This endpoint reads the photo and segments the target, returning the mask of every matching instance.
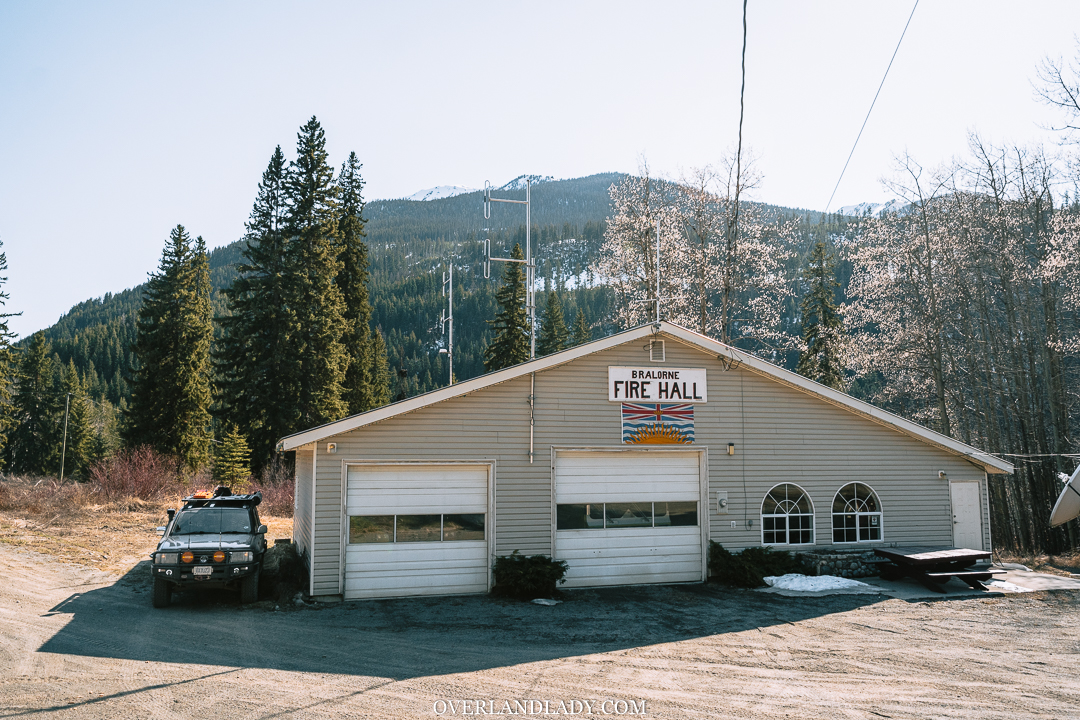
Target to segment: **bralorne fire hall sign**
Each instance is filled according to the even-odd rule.
[[[623,444],[692,444],[694,440],[694,404],[707,402],[706,370],[689,368],[623,367],[609,365],[608,372],[609,401],[621,403],[622,439]]]

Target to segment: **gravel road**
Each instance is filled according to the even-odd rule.
[[[711,586],[676,586],[567,592],[566,602],[550,607],[478,597],[385,601],[276,609],[272,601],[241,608],[229,592],[181,596],[172,608],[156,611],[150,605],[148,568],[143,562],[121,577],[0,544],[0,718],[428,718],[499,713],[513,717],[558,717],[566,713],[664,718],[1060,718],[1080,716],[1080,617],[1077,593],[1063,592],[919,602],[856,595],[796,598]]]

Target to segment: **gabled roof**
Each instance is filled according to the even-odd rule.
[[[638,340],[665,336],[712,355],[722,362],[733,364],[820,399],[955,455],[962,456],[992,474],[1013,473],[1013,465],[999,458],[806,378],[725,344],[666,321],[644,325],[554,354],[497,371],[286,437],[279,441],[278,448],[287,451],[393,417],[411,412],[535,372],[539,372],[571,362],[579,358]]]

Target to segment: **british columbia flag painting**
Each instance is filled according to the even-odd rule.
[[[686,403],[622,403],[622,443],[627,444],[692,444],[694,440],[694,405]]]

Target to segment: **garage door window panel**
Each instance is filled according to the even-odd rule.
[[[385,516],[351,516],[349,524],[349,544],[386,543],[392,543],[394,539],[394,515]]]
[[[559,530],[597,529],[604,529],[604,503],[572,503],[570,504],[558,504],[556,511],[556,525]]]
[[[681,501],[677,502],[662,502],[558,504],[556,508],[556,530],[586,530],[636,528],[671,527],[681,526],[688,527],[698,526],[698,503],[694,501]]]
[[[654,503],[654,523],[655,527],[698,526],[698,513],[697,502],[660,502]]]
[[[605,512],[605,525],[609,528],[652,527],[652,503],[606,503]]]
[[[441,542],[441,515],[398,515],[396,525],[396,542]]]
[[[763,501],[761,514],[762,532],[762,542],[766,545],[795,544],[810,544],[814,543],[813,508],[808,495],[799,486],[792,484],[781,484],[771,489]]]
[[[485,514],[445,514],[443,518],[443,541],[449,542],[456,541],[485,540]]]
[[[834,499],[832,511],[833,535],[833,543],[875,542],[882,540],[882,514],[881,507],[875,492],[867,485],[858,482],[848,484],[840,489]]]
[[[402,543],[479,541],[486,540],[486,514],[479,513],[367,516],[349,516],[349,544]]]

